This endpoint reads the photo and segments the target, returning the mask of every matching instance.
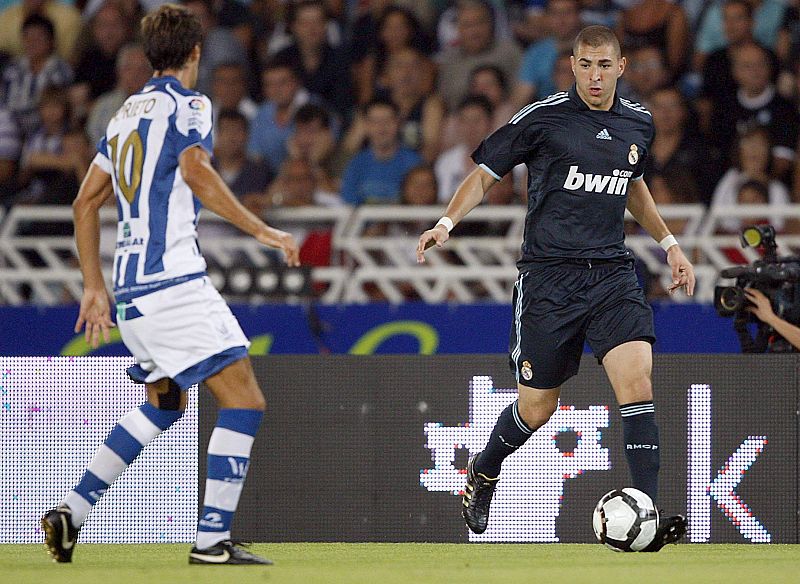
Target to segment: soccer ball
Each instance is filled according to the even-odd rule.
[[[648,546],[654,539],[659,520],[658,512],[649,496],[643,492],[633,488],[625,488],[620,490],[616,489],[609,492],[602,497],[594,509],[593,518],[593,527],[598,541],[615,551],[640,551]]]

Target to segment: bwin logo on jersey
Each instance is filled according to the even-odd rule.
[[[629,178],[632,176],[632,171],[615,169],[612,171],[612,175],[603,175],[578,172],[578,165],[571,166],[563,187],[568,190],[578,190],[582,188],[587,192],[604,193],[615,195],[626,195]]]

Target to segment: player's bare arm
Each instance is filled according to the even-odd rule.
[[[479,204],[492,186],[498,182],[495,178],[480,167],[476,167],[464,180],[458,187],[447,208],[445,214],[455,225],[475,207]],[[449,238],[449,230],[440,223],[433,228],[426,231],[420,236],[417,251],[417,263],[424,263],[424,251],[434,246],[441,247]]]
[[[629,182],[627,208],[639,224],[659,243],[671,234],[659,212],[644,179]],[[693,295],[695,284],[695,277],[693,267],[684,254],[679,245],[675,243],[667,249],[667,262],[672,270],[672,284],[667,291],[671,293],[683,287],[689,297]]]
[[[110,316],[110,303],[101,268],[100,255],[100,227],[99,210],[113,192],[111,176],[92,163],[83,181],[73,205],[76,244],[84,285],[79,314],[75,327],[76,334],[85,326],[85,340],[95,348],[99,346],[101,335],[105,342],[110,342],[110,329],[115,326]]]
[[[283,251],[287,265],[294,267],[300,266],[299,249],[292,235],[269,226],[241,204],[212,166],[209,154],[202,148],[198,146],[186,149],[179,158],[180,169],[185,181],[206,208],[228,221],[263,244]]]

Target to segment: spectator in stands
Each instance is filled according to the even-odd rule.
[[[688,61],[691,35],[688,20],[681,5],[667,0],[643,0],[634,3],[623,12],[617,32],[621,44],[629,50],[645,46],[656,46],[665,57],[665,63],[670,75],[670,81],[676,80],[683,72]]]
[[[308,161],[300,159],[287,159],[282,165],[279,173],[264,196],[257,199],[253,197],[248,199],[248,205],[254,212],[261,213],[274,208],[291,208],[315,206],[322,207],[337,207],[343,204],[339,196],[326,190],[319,183],[313,167]],[[331,252],[332,230],[328,227],[295,226],[285,228],[293,235],[300,246],[300,258],[303,266],[326,266],[331,264]]]
[[[22,26],[23,55],[16,57],[3,71],[0,93],[0,105],[10,109],[15,116],[24,135],[29,135],[35,131],[39,123],[37,107],[41,91],[47,86],[66,86],[71,83],[73,76],[72,70],[67,63],[55,54],[55,28],[50,20],[37,14],[33,14],[25,19]]]
[[[401,49],[414,48],[426,54],[430,52],[430,42],[421,29],[417,19],[411,11],[391,4],[384,10],[376,24],[376,34],[373,40],[365,39],[356,32],[353,37],[351,52],[353,75],[357,90],[357,100],[359,104],[368,103],[375,95],[375,91],[381,84],[381,77],[392,54]],[[421,65],[425,69],[419,73],[422,77],[426,93],[430,93],[434,87],[436,68],[432,62],[424,61]]]
[[[418,152],[427,163],[433,161],[439,153],[440,139],[444,120],[445,108],[440,97],[427,91],[425,76],[427,58],[414,48],[403,48],[394,52],[389,58],[385,74],[386,91],[378,91],[378,97],[390,100],[398,106],[401,118],[401,139],[404,145]]]
[[[342,119],[348,119],[353,98],[348,77],[349,65],[346,55],[342,50],[333,48],[326,40],[326,29],[328,21],[328,13],[324,2],[320,0],[300,0],[289,5],[288,23],[294,43],[277,53],[276,58],[288,61],[297,67],[303,86],[332,106]]]
[[[238,0],[212,0],[212,6],[215,13],[218,26],[230,30],[244,48],[249,53],[253,46],[254,38],[254,17],[249,8],[249,3],[242,2]],[[160,3],[162,0],[153,0]]]
[[[21,148],[21,142],[18,127],[12,113],[7,109],[0,107],[0,207],[8,205],[16,188],[16,174]]]
[[[256,159],[264,161],[273,171],[278,170],[286,155],[286,141],[290,134],[292,119],[298,108],[310,101],[311,97],[308,91],[302,86],[297,72],[291,64],[283,60],[274,59],[267,64],[261,74],[262,90],[265,101],[259,108],[250,130],[248,150],[250,155]]]
[[[258,106],[249,96],[247,90],[247,68],[238,63],[222,63],[215,68],[213,72],[210,98],[212,102],[214,121],[213,127],[215,127],[219,112],[223,110],[235,110],[244,116],[249,123],[254,120],[258,111]]]
[[[75,84],[71,90],[74,96],[77,90],[81,95],[80,102],[87,105],[104,93],[113,90],[117,83],[117,55],[122,46],[133,39],[132,23],[126,19],[121,7],[115,2],[107,0],[94,15],[88,25],[88,36],[77,59],[75,70]]]
[[[492,132],[493,112],[491,103],[483,96],[469,96],[458,107],[458,126],[459,142],[440,156],[434,166],[438,187],[438,202],[448,202],[458,186],[475,167],[471,155],[485,137]],[[507,202],[505,200],[513,196],[512,179],[507,175],[502,181],[494,186],[487,199],[487,203]]]
[[[401,185],[400,202],[402,205],[413,206],[429,206],[438,204],[439,200],[438,195],[438,183],[434,169],[428,165],[421,165],[411,169],[406,175]],[[430,223],[426,220],[423,224],[419,226],[415,225],[407,234],[414,235],[419,232],[419,227]]]
[[[571,64],[571,50],[567,50],[559,54],[554,65],[552,79],[556,92],[568,91],[574,82],[575,79]]]
[[[789,204],[789,192],[784,184],[770,176],[770,165],[774,158],[771,153],[770,135],[767,129],[762,127],[753,127],[738,138],[737,145],[733,158],[733,165],[721,178],[714,191],[712,202],[712,207],[731,206],[738,202],[740,190],[745,183],[753,181],[767,185],[769,205],[782,206]],[[734,218],[719,221],[719,225],[728,232],[737,232],[741,226],[741,220]],[[783,221],[775,218],[773,224],[778,229],[782,228]]]
[[[621,12],[619,4],[611,0],[581,0],[580,18],[583,26],[597,25],[604,26],[613,30],[617,28],[619,23]]]
[[[493,65],[486,65],[475,68],[470,74],[469,95],[485,97],[491,104],[494,112],[492,126],[493,131],[508,123],[516,110],[510,100],[510,89],[508,80],[501,68]],[[570,77],[573,78],[570,69]]]
[[[655,130],[655,137],[646,161],[645,178],[653,191],[652,182],[659,176],[665,181],[664,186],[674,192],[673,203],[710,203],[712,192],[719,175],[720,157],[714,148],[706,142],[697,130],[696,125],[690,122],[690,110],[681,92],[675,87],[665,87],[654,92],[647,103],[652,115]]]
[[[475,166],[471,158],[471,154],[484,138],[492,132],[493,108],[487,98],[480,96],[471,96],[464,99],[457,110],[457,141],[454,146],[442,153],[435,163],[434,168],[438,190],[438,202],[448,202],[458,186]]]
[[[261,195],[270,184],[274,176],[268,166],[262,162],[250,159],[247,155],[248,132],[249,126],[247,119],[239,112],[235,110],[221,110],[216,127],[216,136],[214,142],[214,165],[225,183],[239,199],[244,200],[251,194]]]
[[[245,67],[249,66],[246,49],[231,29],[220,26],[211,0],[182,0],[187,9],[197,16],[202,27],[204,36],[197,82],[194,89],[204,94],[209,94],[211,90],[212,73],[218,65],[225,63],[237,63]]]
[[[23,148],[19,176],[19,184],[23,189],[14,204],[71,204],[91,160],[91,148],[81,131],[69,131],[70,109],[67,92],[64,88],[48,87],[41,92],[39,102],[40,128],[32,135],[26,139]]]
[[[521,55],[519,47],[511,40],[496,40],[494,35],[495,15],[490,5],[481,0],[462,0],[458,3],[457,16],[458,45],[443,51],[439,57],[439,73],[438,82],[439,92],[449,109],[455,109],[468,93],[469,74],[477,66],[491,64],[500,67],[509,78],[513,78],[517,73]]]
[[[37,15],[46,18],[54,25],[55,52],[65,61],[69,61],[73,56],[73,51],[81,29],[81,16],[80,11],[70,4],[52,0],[22,0],[0,13],[0,52],[5,52],[15,56],[22,56],[25,52],[23,36],[23,24],[30,16]]]
[[[753,9],[753,16],[754,22],[753,33],[755,40],[767,48],[774,49],[778,38],[778,34],[785,20],[787,11],[787,3],[782,0],[748,0]],[[715,0],[705,12],[695,36],[695,49],[696,53],[708,55],[717,50],[726,46],[727,41],[723,28],[723,10],[724,0]]]
[[[768,51],[754,43],[745,43],[733,52],[733,72],[738,88],[735,94],[729,96],[727,100],[717,104],[712,114],[712,135],[721,151],[734,142],[737,136],[753,125],[763,126],[768,129],[773,147],[773,162],[770,175],[781,180],[788,180],[794,162],[796,145],[798,138],[798,113],[792,104],[778,94],[772,80],[773,73]]]
[[[318,182],[315,170],[309,161],[301,159],[287,159],[281,166],[279,173],[269,186],[261,209],[311,206],[334,207],[343,205],[342,199],[336,194],[327,190]]]
[[[735,82],[732,71],[732,51],[746,43],[754,42],[753,31],[753,8],[750,0],[725,0],[722,6],[722,21],[725,44],[709,54],[697,52],[694,56],[694,69],[702,72],[702,96],[713,101],[721,101],[735,89]]]
[[[344,169],[345,164],[338,148],[330,114],[325,108],[315,104],[306,104],[298,109],[293,119],[293,131],[287,141],[287,150],[289,158],[306,160],[311,164],[317,178],[318,185],[327,191],[338,192],[338,182],[336,177],[340,176]]]
[[[91,109],[86,126],[86,133],[92,143],[96,144],[105,134],[108,123],[129,96],[139,91],[151,77],[152,70],[141,45],[135,44],[128,44],[120,50],[117,57],[117,84],[114,89],[101,95],[95,102]]]
[[[635,48],[626,53],[628,61],[624,76],[620,80],[619,93],[631,101],[642,103],[648,102],[655,91],[670,84],[670,73],[666,66],[664,56],[660,49],[652,45]]]
[[[407,172],[421,162],[421,157],[415,152],[402,145],[399,139],[400,117],[399,108],[390,101],[375,99],[364,107],[364,115],[366,123],[367,146],[352,158],[345,170],[342,180],[341,190],[342,198],[348,204],[357,205],[367,203],[394,203],[398,201],[401,183]]]
[[[572,44],[581,27],[578,0],[549,0],[547,4],[546,17],[548,36],[529,47],[524,54],[518,75],[518,84],[514,91],[513,103],[518,109],[528,103],[539,100],[555,92],[553,77],[554,66],[559,54],[564,51],[572,51]]]

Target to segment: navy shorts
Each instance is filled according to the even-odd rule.
[[[609,261],[601,262],[580,260],[550,264],[530,264],[521,270],[513,292],[514,319],[510,335],[510,366],[520,384],[537,389],[557,388],[578,372],[584,341],[588,343],[600,363],[610,350],[623,343],[635,340],[655,342],[652,311],[637,280],[632,261]]]

